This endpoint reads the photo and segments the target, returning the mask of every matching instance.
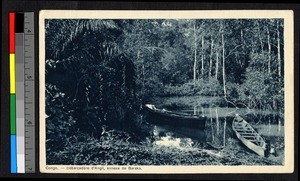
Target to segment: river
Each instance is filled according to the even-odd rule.
[[[255,130],[267,141],[271,143],[274,152],[269,159],[274,159],[283,165],[284,159],[284,121],[279,118],[273,111],[266,111],[243,109],[239,109],[224,107],[212,107],[188,106],[175,109],[167,109],[170,111],[189,113],[206,117],[204,130],[194,129],[189,127],[179,126],[172,126],[161,123],[158,123],[152,120],[147,121],[153,123],[152,132],[154,139],[153,144],[160,146],[175,147],[181,149],[194,148],[196,147],[205,150],[221,150],[230,146],[233,149],[238,148],[247,153],[254,155],[256,154],[244,146],[237,138],[232,129],[232,121],[236,113],[237,113],[250,123]],[[160,105],[161,108],[164,105]]]

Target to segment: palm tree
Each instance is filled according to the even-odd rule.
[[[135,92],[134,64],[127,55],[120,50],[118,43],[118,39],[122,35],[122,31],[119,26],[120,22],[111,20],[89,19],[76,19],[58,20],[54,19],[46,21],[46,60],[54,59],[56,61],[46,61],[46,79],[46,83],[51,83],[59,86],[73,102],[73,109],[77,110],[73,113],[79,118],[85,115],[84,123],[79,121],[78,125],[81,129],[90,130],[97,130],[101,124],[109,124],[115,127],[123,127],[125,120],[129,120],[125,116],[132,111]]]

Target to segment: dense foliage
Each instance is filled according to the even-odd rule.
[[[113,40],[119,37],[121,31],[114,22],[110,21],[106,22],[89,20],[63,20],[53,20],[45,22],[49,30],[46,34],[46,42],[51,44],[46,46],[46,88],[56,86],[65,96],[65,100],[62,100],[62,105],[73,111],[72,115],[78,120],[75,123],[77,128],[84,131],[96,134],[97,130],[104,124],[117,128],[125,129],[126,126],[132,126],[125,121],[131,121],[133,110],[133,100],[135,96],[135,85],[134,66],[132,61],[124,53],[120,52],[118,46]],[[54,105],[46,106],[48,115],[56,114],[51,109]],[[58,32],[69,32],[64,36]],[[46,89],[53,94],[53,89]],[[50,100],[46,102],[52,103]]]
[[[155,96],[194,95],[217,96],[221,96],[239,106],[264,109],[272,109],[278,111],[283,109],[283,62],[284,58],[283,45],[283,21],[279,19],[256,19],[252,20],[246,19],[212,20],[133,20],[123,28],[124,32],[123,37],[124,41],[122,44],[123,48],[132,59],[136,68],[137,84],[137,96],[143,102]]]
[[[279,19],[258,19],[176,20],[154,19],[132,20],[70,19],[50,19],[45,21],[46,33],[46,82],[47,146],[47,158],[50,163],[57,163],[58,157],[54,154],[63,155],[64,151],[76,157],[60,158],[62,162],[70,164],[87,163],[79,153],[85,152],[86,148],[74,143],[87,141],[92,149],[104,146],[96,144],[97,140],[104,144],[111,142],[105,134],[107,130],[119,130],[123,137],[111,136],[123,142],[118,145],[114,144],[109,146],[121,150],[122,144],[135,145],[134,141],[129,144],[128,140],[124,142],[124,138],[139,138],[134,136],[141,130],[142,121],[139,117],[140,106],[156,97],[179,96],[208,96],[221,97],[232,106],[252,108],[266,110],[273,110],[283,114],[284,79],[283,21]],[[126,163],[123,156],[117,164]],[[71,154],[72,150],[75,152],[79,150],[76,154]]]

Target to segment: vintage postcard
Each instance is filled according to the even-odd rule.
[[[39,15],[39,36],[40,55],[39,59],[40,119],[40,171],[47,173],[100,173],[169,174],[180,173],[184,174],[197,173],[292,173],[294,169],[294,71],[294,42],[293,11],[287,10],[180,11],[112,11],[62,10],[42,10]]]

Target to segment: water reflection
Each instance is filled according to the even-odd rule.
[[[230,131],[228,129],[231,127],[227,127],[227,119],[230,119],[226,117],[222,118],[219,118],[218,111],[218,109],[216,108],[209,108],[209,118],[211,120],[206,123],[206,129],[207,137],[206,141],[211,145],[218,148],[227,146],[226,145],[226,141],[228,137],[231,137],[231,135],[229,135]]]
[[[258,132],[259,133],[263,136],[276,136],[283,137],[284,135],[284,126],[279,124],[278,125],[274,124],[269,124],[267,125],[260,125],[254,126]]]
[[[160,146],[170,146],[180,148],[189,148],[197,143],[198,148],[209,145],[215,148],[224,148],[228,144],[228,140],[236,138],[232,130],[231,124],[233,119],[233,113],[237,112],[245,118],[254,128],[260,134],[267,139],[271,141],[275,142],[283,139],[277,139],[284,136],[284,127],[283,122],[279,117],[274,114],[271,114],[267,112],[258,114],[249,114],[249,110],[243,109],[236,110],[235,108],[228,108],[210,107],[206,108],[194,106],[192,109],[185,108],[187,109],[175,110],[178,111],[205,116],[207,117],[204,130],[195,129],[182,126],[180,127],[173,127],[169,125],[159,124],[156,120],[153,129],[153,135],[155,138],[153,144]]]
[[[153,134],[155,138],[153,144],[160,146],[175,147],[181,149],[185,149],[190,148],[194,145],[194,141],[190,138],[188,138],[184,136],[179,134],[180,133],[173,132],[166,127],[160,126],[154,126],[153,129]]]

